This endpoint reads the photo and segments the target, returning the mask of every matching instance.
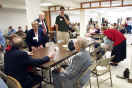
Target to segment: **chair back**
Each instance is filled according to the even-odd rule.
[[[9,77],[8,76],[0,70],[0,77],[5,80]]]
[[[22,88],[21,84],[18,82],[20,81],[18,81],[14,78],[10,76],[7,75],[1,71],[0,72],[0,77],[5,80],[6,84],[7,84],[8,88]]]
[[[80,81],[80,80],[83,76],[87,75],[89,71],[91,71],[95,69],[97,65],[96,62],[94,62],[84,71],[83,71],[79,77],[79,78],[76,82],[76,88],[81,88]],[[91,86],[91,82],[90,85]],[[87,83],[86,82],[86,84],[87,84]],[[91,88],[92,87],[90,87],[90,88]]]
[[[8,86],[8,88],[22,88],[21,84],[18,82],[20,81],[18,81],[14,78],[10,76],[8,76],[8,80],[7,78],[6,82]]]
[[[97,61],[97,65],[102,66],[106,66],[110,64],[109,62],[115,57],[113,56],[110,58],[101,58],[101,59]]]

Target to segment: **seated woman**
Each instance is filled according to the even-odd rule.
[[[75,50],[79,52],[74,56],[72,58],[72,63],[67,67],[65,69],[61,67],[62,68],[58,68],[58,69],[53,71],[52,73],[53,77],[53,80],[54,88],[76,88],[76,82],[79,78],[83,71],[85,71],[91,64],[91,60],[90,62],[91,56],[90,58],[89,52],[88,52],[84,49],[86,48],[88,43],[87,42],[86,40],[82,39],[77,39],[77,41],[74,41]],[[80,78],[82,79],[79,80],[81,87],[84,86],[85,83],[89,80],[90,72],[89,70],[87,73],[87,74]]]
[[[45,47],[45,45],[48,41],[47,37],[45,36],[42,30],[38,27],[39,25],[37,21],[33,21],[35,22],[32,22],[32,29],[28,31],[26,38],[26,42],[29,48],[29,51],[32,51],[38,49],[36,48],[41,48]]]

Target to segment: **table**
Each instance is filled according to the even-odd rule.
[[[35,60],[35,58],[41,58],[48,55],[49,54],[51,50],[55,49],[55,47],[58,47],[58,51],[57,49],[56,54],[57,52],[56,57],[54,61],[50,61],[40,66],[41,69],[42,67],[42,70],[43,70],[44,69],[49,70],[50,80],[49,82],[48,82],[44,80],[46,82],[50,84],[52,84],[51,76],[52,78],[51,73],[52,75],[51,68],[56,66],[57,65],[61,63],[70,57],[76,54],[77,52],[76,51],[72,52],[63,47],[63,44],[55,44],[57,45],[53,45],[53,46],[40,49],[36,50],[38,51],[32,52],[35,54],[32,56]],[[43,71],[42,71],[42,78],[43,76]]]
[[[40,66],[43,68],[55,67],[54,66],[60,63],[69,57],[77,53],[76,51],[72,52],[63,47],[63,44],[57,44],[52,47],[48,47],[39,49],[37,51],[33,52],[35,54],[31,57],[36,58],[41,58],[48,55],[50,52],[51,48],[58,47],[59,51],[58,49],[57,51],[56,54],[57,52],[56,56],[55,61],[51,61]]]

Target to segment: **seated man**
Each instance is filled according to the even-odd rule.
[[[10,26],[9,25],[8,32],[8,36],[9,36],[16,33],[16,30],[12,28],[14,27]]]
[[[40,30],[38,26],[39,26],[38,22],[37,21],[33,21],[35,22],[32,22],[32,29],[28,31],[26,39],[26,42],[28,46],[30,51],[35,50],[38,48],[42,48],[46,46],[44,45],[48,42],[47,35],[46,37],[41,29]]]
[[[75,50],[79,52],[74,56],[73,55],[72,62],[69,66],[64,69],[62,68],[58,68],[58,69],[53,71],[52,74],[53,74],[53,78],[54,88],[76,88],[76,83],[75,85],[76,81],[80,78],[78,77],[83,73],[81,72],[85,71],[91,64],[89,52],[88,52],[84,49],[87,47],[87,43],[86,40],[80,39],[78,39],[78,40],[74,42]],[[81,87],[84,86],[85,83],[89,80],[90,72],[89,70],[87,73],[87,74],[82,77],[81,78],[79,81],[80,81]]]
[[[11,42],[12,45],[11,50],[5,53],[4,62],[5,62],[4,67],[4,72],[8,75],[12,76],[13,77],[17,80],[19,81],[23,88],[31,88],[35,85],[41,82],[42,78],[39,76],[38,75],[29,73],[27,69],[28,69],[29,66],[38,66],[43,64],[49,61],[51,60],[49,59],[53,59],[55,54],[53,53],[51,53],[51,54],[40,59],[39,58],[34,59],[30,56],[29,56],[27,52],[25,52],[22,50],[23,44],[23,39],[20,37],[16,36],[15,38],[14,36]]]

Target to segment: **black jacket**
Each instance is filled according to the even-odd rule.
[[[32,29],[28,31],[26,39],[26,42],[28,46],[30,51],[31,51],[31,48],[32,46],[37,47],[41,45],[43,45],[44,48],[45,46],[45,45],[49,40],[47,36],[45,35],[44,34],[42,30],[40,29],[38,29],[38,41],[33,39],[35,36],[34,30]]]
[[[32,77],[30,77],[30,76],[27,69],[28,69],[29,66],[37,66],[45,63],[49,61],[50,60],[48,56],[44,57],[40,59],[34,59],[25,52],[20,50],[16,48],[12,48],[9,52],[5,53],[4,62],[4,71],[6,74],[11,76],[18,80],[21,84],[21,85],[25,85],[28,84],[33,81]]]

